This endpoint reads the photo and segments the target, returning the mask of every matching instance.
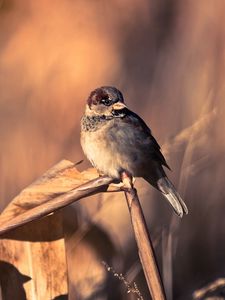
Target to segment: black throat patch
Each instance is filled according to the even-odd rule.
[[[96,131],[100,127],[108,123],[106,122],[117,118],[124,118],[126,115],[125,110],[120,110],[118,111],[113,111],[111,116],[100,115],[98,116],[88,116],[84,115],[81,120],[81,130],[84,131]]]
[[[83,116],[81,120],[81,130],[84,131],[96,131],[101,126],[109,120],[111,120],[115,117],[111,116],[107,116],[101,115],[103,116]]]

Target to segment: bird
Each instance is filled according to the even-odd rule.
[[[91,163],[100,173],[121,181],[121,177],[124,172],[133,177],[141,177],[162,193],[168,201],[177,215],[181,218],[184,214],[188,214],[188,209],[185,203],[167,176],[164,167],[170,169],[162,153],[159,144],[153,136],[151,130],[141,118],[126,106],[123,95],[117,88],[110,86],[102,86],[92,91],[87,100],[84,114],[81,119],[81,134],[80,139],[83,152]]]

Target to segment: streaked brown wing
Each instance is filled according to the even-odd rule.
[[[161,149],[158,143],[151,133],[150,129],[142,119],[135,113],[127,109],[126,110],[126,116],[122,119],[130,123],[132,122],[132,124],[140,134],[139,136],[143,141],[143,143],[147,139],[149,142],[149,152],[151,152],[151,154],[152,158],[158,161],[164,166],[170,169],[163,155],[160,150]]]

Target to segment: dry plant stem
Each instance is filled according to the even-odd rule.
[[[132,182],[130,179],[130,188],[125,190],[125,194],[130,213],[131,219],[136,241],[138,247],[139,255],[144,272],[147,283],[153,300],[161,300],[166,299],[161,280],[154,253],[154,252],[151,240],[147,230],[147,228],[142,209],[140,204],[136,190],[132,187]],[[126,183],[125,181],[126,188],[128,182],[126,177]]]
[[[195,291],[193,294],[193,299],[197,300],[205,298],[206,294],[210,292],[216,292],[218,290],[223,288],[224,290],[225,284],[225,278],[220,278],[218,279],[204,287],[199,290]],[[216,297],[212,299],[217,299]]]
[[[80,199],[100,192],[104,190],[113,180],[111,177],[103,176],[92,180],[64,194],[58,196],[41,205],[35,207],[17,216],[5,223],[0,225],[0,235],[9,231],[17,227],[47,215]]]

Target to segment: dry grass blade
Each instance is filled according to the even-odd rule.
[[[39,218],[43,217],[73,202],[85,197],[104,191],[118,191],[120,190],[119,186],[113,185],[109,186],[113,179],[105,176],[101,177],[97,177],[98,175],[95,169],[90,169],[84,172],[79,172],[71,162],[64,160],[59,163],[49,170],[43,176],[21,192],[18,196],[14,198],[8,206],[3,212],[0,217],[0,234],[5,233],[17,227]]]
[[[205,298],[209,293],[216,293],[217,291],[221,291],[221,289],[225,290],[225,278],[219,278],[219,279],[198,290],[193,293],[193,299],[198,300]]]
[[[174,150],[179,151],[180,149],[181,148],[185,146],[190,142],[190,138],[194,136],[199,138],[201,136],[202,132],[206,132],[206,128],[210,125],[210,123],[214,121],[217,115],[217,113],[216,109],[206,112],[204,111],[198,120],[190,126],[186,128],[181,131],[174,137],[162,146],[163,152],[166,158],[170,157],[171,153],[174,153]]]
[[[192,159],[195,148],[201,144],[203,148],[205,144],[204,136],[209,132],[206,130],[215,119],[217,115],[217,111],[215,107],[212,111],[210,108],[210,103],[206,102],[206,105],[203,107],[202,112],[198,120],[190,126],[184,129],[169,141],[163,145],[163,153],[168,159],[174,151],[180,151],[183,147],[184,155],[182,163],[178,189],[183,197],[187,194],[187,185],[190,178],[191,171],[193,172],[197,170],[202,164],[202,160],[196,161],[192,165]],[[163,241],[162,245],[163,261],[163,277],[164,285],[168,300],[173,300],[173,257],[176,251],[176,244],[178,237],[178,232],[180,224],[180,220],[173,215],[171,219],[170,224],[169,232],[163,232]]]

